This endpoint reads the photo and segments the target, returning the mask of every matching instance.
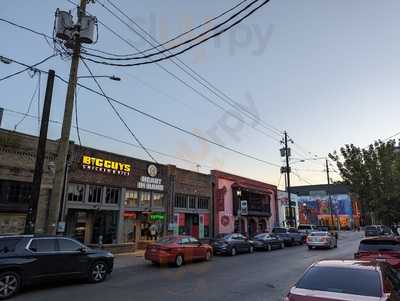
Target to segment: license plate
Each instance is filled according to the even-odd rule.
[[[386,262],[388,261],[384,258],[377,258],[376,261],[379,262]]]

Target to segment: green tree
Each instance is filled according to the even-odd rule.
[[[359,195],[361,203],[361,212],[366,222],[371,222],[374,220],[389,225],[400,222],[400,154],[395,140],[390,140],[386,142],[378,141],[366,148],[357,147],[352,144],[346,145],[340,149],[339,154],[336,151],[328,156],[335,161],[339,170],[344,183],[350,186],[352,192]]]

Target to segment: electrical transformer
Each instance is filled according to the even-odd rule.
[[[92,16],[83,16],[81,20],[80,39],[81,43],[85,43],[90,44],[94,43],[94,39],[95,29],[97,25],[97,21],[96,17]]]
[[[70,12],[62,11],[61,11],[57,9],[56,14],[56,24],[55,29],[57,38],[68,41],[72,38],[72,32],[74,25],[73,21],[73,17]]]

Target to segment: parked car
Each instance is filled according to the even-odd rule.
[[[317,226],[316,232],[317,231],[325,232],[324,231],[331,233],[331,235],[333,235],[336,239],[337,241],[338,239],[338,232],[335,226]]]
[[[277,236],[283,240],[286,246],[291,246],[296,244],[300,244],[300,245],[304,243],[304,239],[303,234],[298,231],[297,229],[293,228],[289,228],[289,229],[281,227],[276,227],[272,229],[272,233],[277,235]]]
[[[297,228],[301,234],[302,233],[308,235],[312,232],[316,230],[317,230],[317,226],[308,224],[299,224]]]
[[[210,245],[199,242],[196,238],[189,236],[167,236],[158,240],[155,244],[148,245],[145,252],[145,259],[157,264],[175,264],[175,266],[179,267],[186,263],[201,260],[209,261],[212,257],[213,253],[212,247]]]
[[[108,274],[112,273],[114,259],[112,254],[107,251],[92,249],[71,238],[51,236],[24,236],[0,236],[0,299],[6,299],[11,297],[19,291],[21,287],[36,281],[48,280],[58,278],[76,277],[88,279],[91,282],[97,283],[105,280]]]
[[[400,270],[400,242],[397,238],[385,237],[376,237],[372,238],[363,239],[360,243],[358,251],[355,255],[355,259],[374,261],[378,261],[387,262],[395,268]]]
[[[255,250],[256,249],[261,250],[265,250],[270,251],[274,249],[283,249],[285,246],[284,240],[274,234],[267,233],[263,233],[255,236],[253,240]]]
[[[355,261],[351,260],[343,261],[328,260],[318,262],[309,267],[302,277],[290,290],[284,301],[349,301],[353,300],[356,301],[399,301],[399,287],[400,279],[397,272],[389,265],[385,263],[377,262]]]
[[[229,255],[234,256],[239,253],[253,253],[254,249],[253,241],[250,240],[242,234],[234,233],[232,234],[221,234],[213,241],[212,246],[215,254],[225,254]]]
[[[316,248],[329,248],[329,249],[338,247],[337,246],[337,241],[335,237],[335,236],[326,231],[322,231],[324,232],[312,232],[307,238],[307,243],[308,247],[310,250]]]
[[[382,225],[371,225],[365,227],[365,235],[366,237],[379,236],[393,236],[393,232],[392,231],[389,227]]]

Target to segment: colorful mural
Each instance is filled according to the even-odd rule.
[[[332,225],[332,216],[333,214],[333,221],[336,225],[338,217],[341,228],[351,228],[353,218],[352,201],[349,195],[345,194],[331,195],[332,203],[332,214],[331,213],[328,195],[322,195],[299,196],[300,223],[323,225]]]

